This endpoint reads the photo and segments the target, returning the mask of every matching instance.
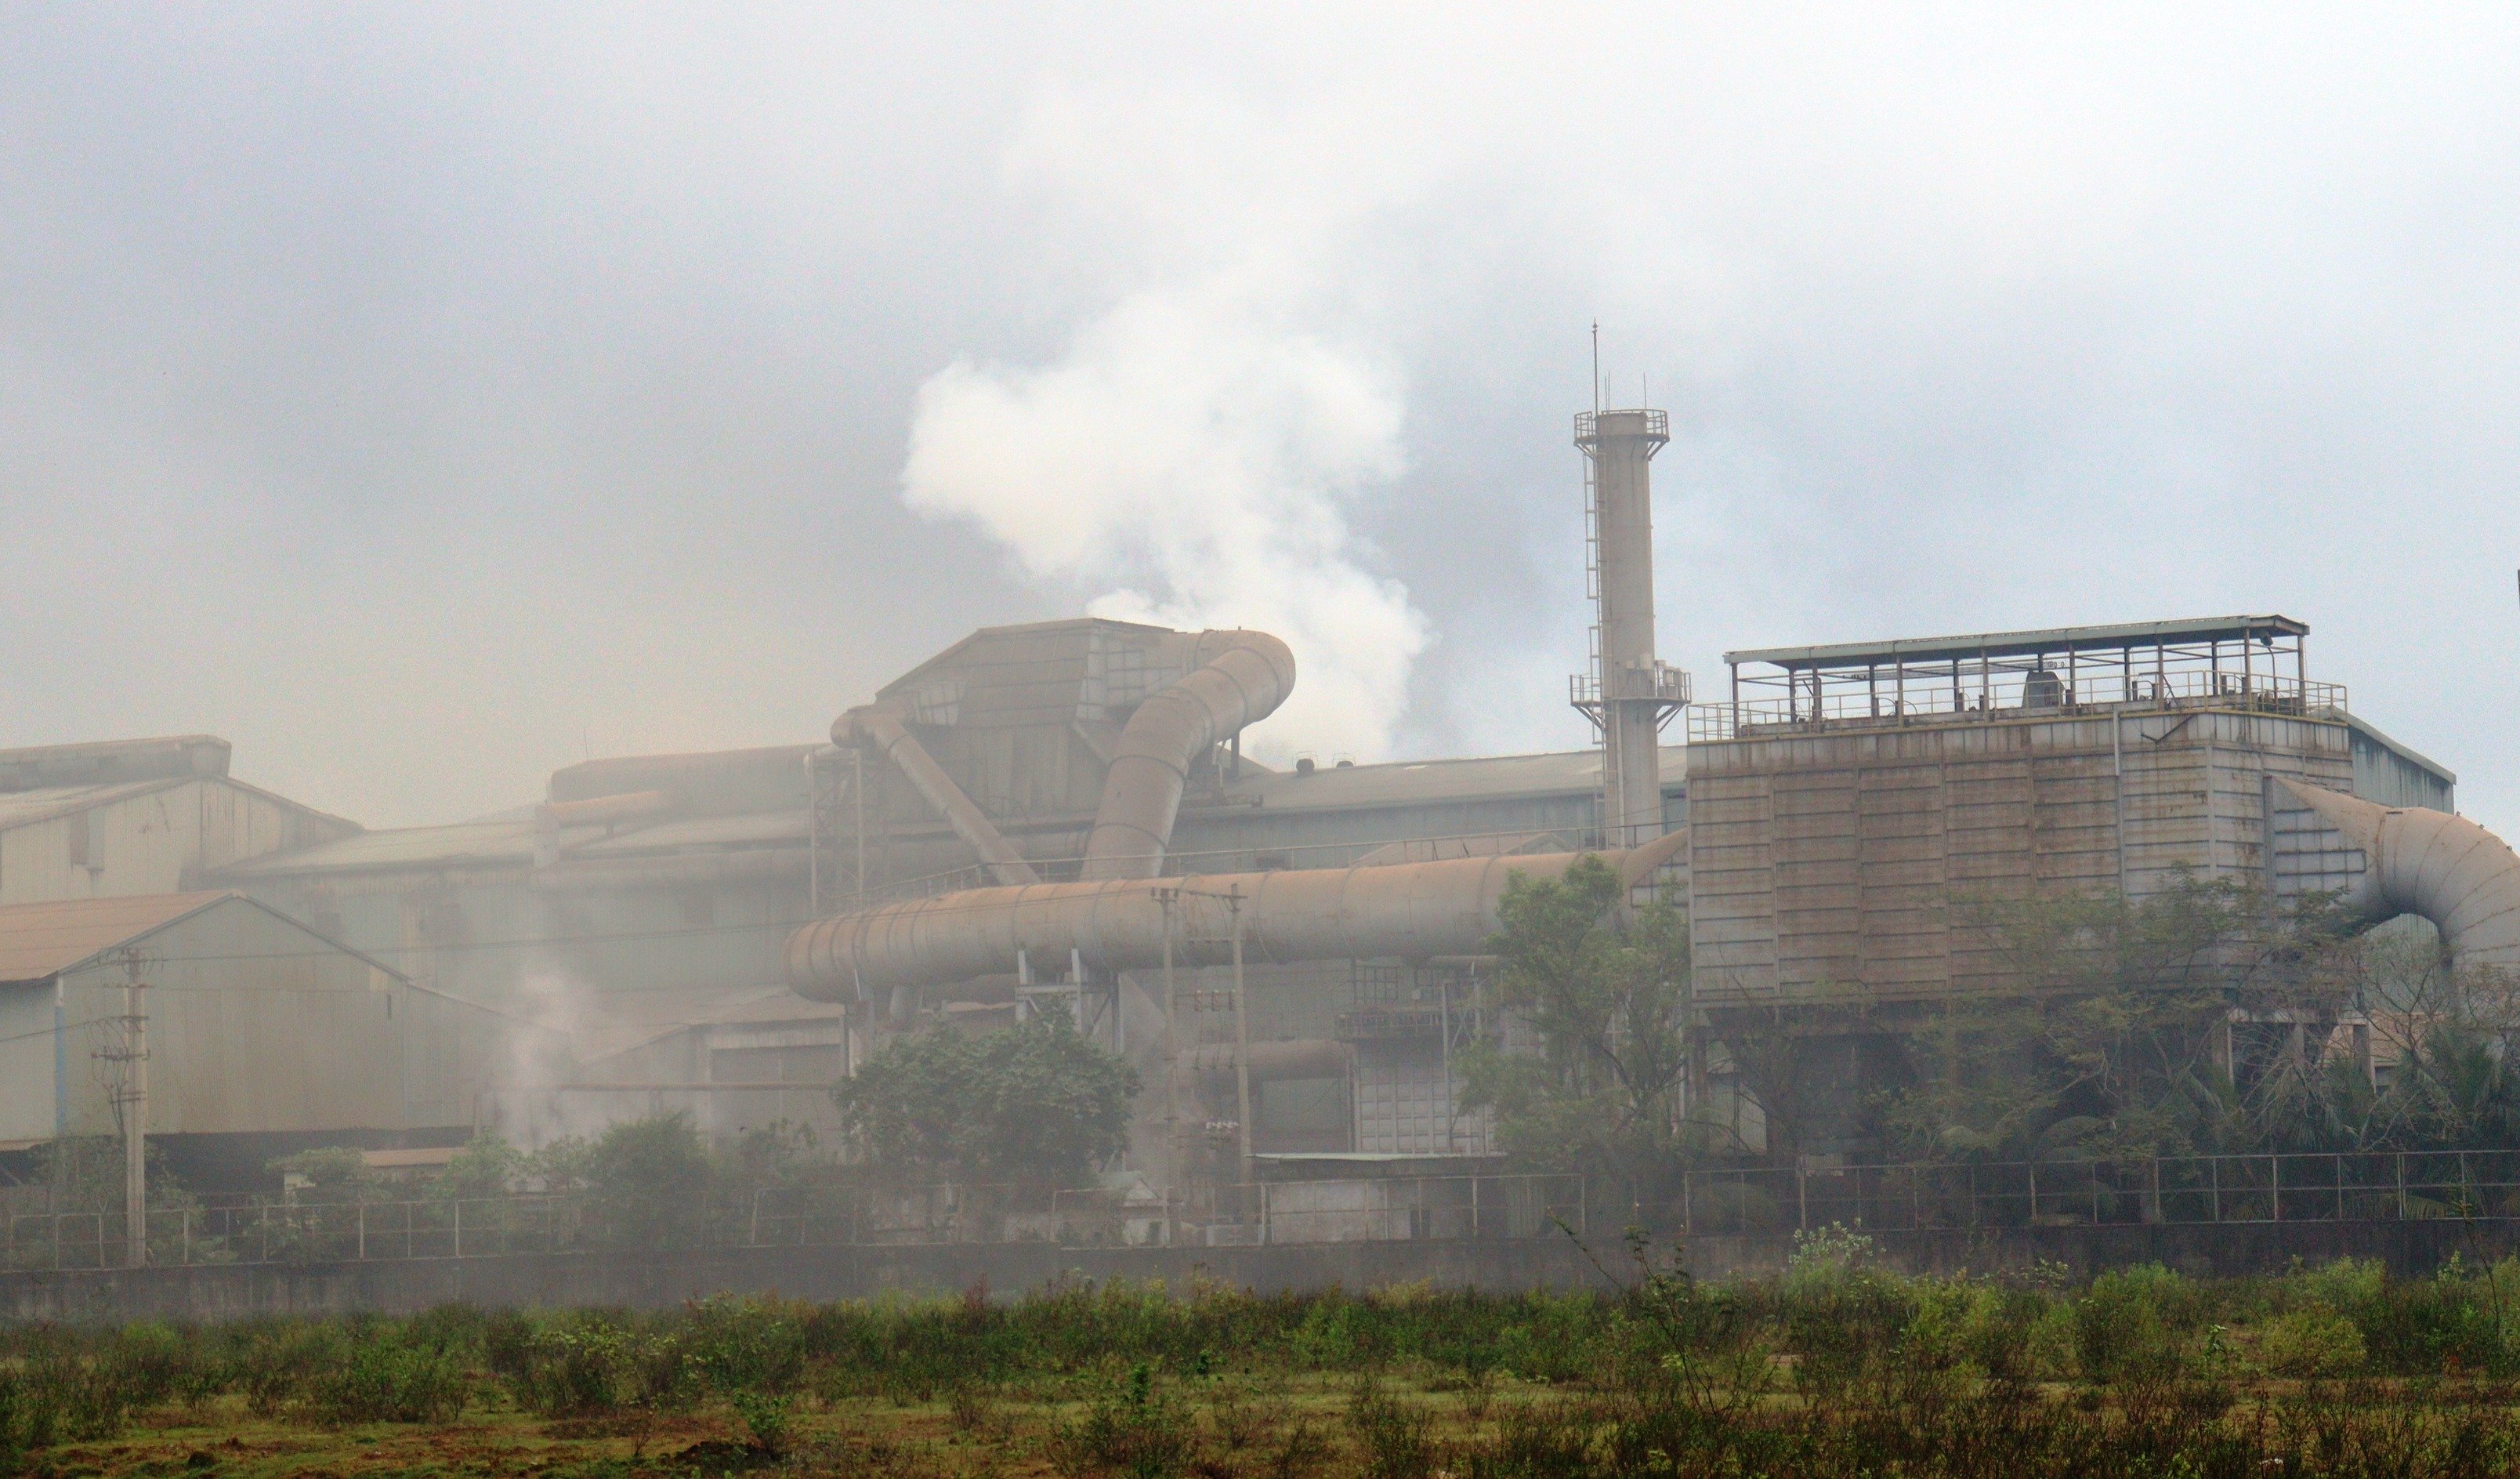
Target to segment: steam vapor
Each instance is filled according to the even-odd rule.
[[[1031,577],[1101,588],[1087,608],[1093,615],[1184,627],[1253,626],[1281,635],[1294,649],[1301,676],[1289,702],[1254,739],[1254,753],[1282,759],[1299,749],[1370,759],[1384,754],[1405,706],[1410,669],[1429,640],[1428,624],[1400,583],[1377,574],[1348,511],[1402,473],[1403,392],[1382,357],[1305,322],[1309,284],[1283,266],[1302,253],[1235,257],[1132,290],[1075,332],[1060,358],[1040,368],[956,362],[921,387],[903,483],[907,504],[929,517],[968,519],[1010,549]]]

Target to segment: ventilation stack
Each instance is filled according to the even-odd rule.
[[[1598,616],[1592,634],[1592,670],[1571,680],[1571,702],[1595,723],[1603,748],[1603,846],[1613,849],[1631,848],[1657,837],[1664,831],[1659,765],[1660,730],[1670,716],[1688,703],[1688,675],[1657,661],[1655,647],[1649,463],[1669,439],[1666,412],[1642,408],[1580,413],[1575,419],[1575,443],[1587,457],[1587,564]]]

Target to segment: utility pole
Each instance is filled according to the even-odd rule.
[[[1248,1034],[1243,953],[1243,928],[1239,910],[1243,900],[1238,884],[1226,897],[1231,916],[1232,955],[1235,1009],[1239,1178],[1247,1186],[1251,1177],[1251,1117]]]
[[[1157,887],[1156,896],[1163,909],[1162,975],[1164,998],[1164,1029],[1162,1050],[1165,1095],[1165,1190],[1167,1233],[1170,1237],[1170,1204],[1181,1181],[1182,1145],[1178,1112],[1181,1070],[1176,1022],[1178,1003],[1174,951],[1175,906],[1181,897],[1181,889]]]
[[[141,953],[135,948],[123,952],[126,970],[125,996],[120,1046],[102,1051],[97,1055],[118,1065],[112,1098],[122,1128],[125,1152],[126,1264],[133,1269],[147,1266],[146,1133],[149,1109],[146,1029],[147,1025]]]

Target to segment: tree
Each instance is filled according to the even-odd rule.
[[[1062,1186],[1075,1184],[1126,1149],[1130,1105],[1142,1086],[1138,1073],[1126,1061],[1080,1037],[1067,1013],[1055,1005],[1015,1027],[969,1038],[943,1027],[893,1040],[834,1089],[846,1140],[868,1164],[893,1176]]]
[[[526,1173],[527,1157],[494,1129],[478,1129],[465,1146],[459,1149],[441,1174],[429,1182],[425,1193],[432,1200],[485,1199],[506,1196]]]
[[[1467,1056],[1465,1108],[1493,1107],[1508,1152],[1532,1164],[1654,1180],[1668,1173],[1682,1144],[1678,1108],[1688,1071],[1691,1007],[1689,951],[1686,916],[1668,901],[1631,909],[1616,869],[1598,855],[1586,855],[1553,880],[1511,874],[1499,911],[1502,927],[1488,947],[1501,960],[1498,981],[1503,1005],[1540,1037],[1538,1054],[1508,1052],[1493,1041],[1476,1044]]]
[[[1910,1153],[1929,1157],[2022,1159],[2125,1157],[2323,1146],[2332,1127],[2368,1116],[2323,1058],[2325,1024],[2357,994],[2348,921],[2323,898],[2279,904],[2236,879],[2182,876],[2155,897],[2131,903],[2113,894],[1979,903],[1962,920],[2002,967],[1996,980],[1945,995],[1931,1023],[1909,1040],[1917,1084],[1892,1097],[1886,1121]],[[2249,1007],[2264,1031],[2232,1023],[2233,1007]]]
[[[650,1248],[688,1246],[705,1232],[716,1168],[706,1144],[689,1111],[678,1111],[610,1125],[592,1140],[572,1136],[554,1141],[524,1160],[524,1168],[548,1192],[581,1198],[591,1236],[618,1246]]]

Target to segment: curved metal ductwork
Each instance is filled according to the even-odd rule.
[[[2309,784],[2278,778],[2273,783],[2302,807],[2314,812],[2364,855],[2362,872],[2344,893],[2345,903],[2373,914],[2415,913],[2435,923],[2452,965],[2520,970],[2520,857],[2504,841],[2473,821],[2452,813],[2418,808],[2390,808]]]
[[[906,727],[907,709],[897,701],[885,701],[850,710],[833,722],[832,742],[844,748],[873,746],[885,756],[928,804],[939,809],[958,836],[975,851],[1000,885],[1038,884],[1038,874]]]
[[[1154,878],[1160,871],[1191,766],[1210,749],[1274,712],[1290,692],[1296,672],[1291,652],[1282,640],[1257,630],[1221,629],[1199,633],[1193,644],[1194,669],[1186,677],[1143,701],[1124,726],[1108,770],[1080,876],[1088,881]]]
[[[922,988],[1003,973],[1021,955],[1042,969],[1063,969],[1073,958],[1096,972],[1149,968],[1162,963],[1168,937],[1177,965],[1226,964],[1238,909],[1245,959],[1256,963],[1393,957],[1415,960],[1481,952],[1499,926],[1497,909],[1511,874],[1557,878],[1584,853],[1497,855],[1391,865],[1097,881],[969,890],[821,920],[791,934],[787,954],[788,979],[799,994],[821,1000],[859,1000],[897,988]],[[1678,853],[1685,833],[1626,852],[1603,854],[1632,888]]]

